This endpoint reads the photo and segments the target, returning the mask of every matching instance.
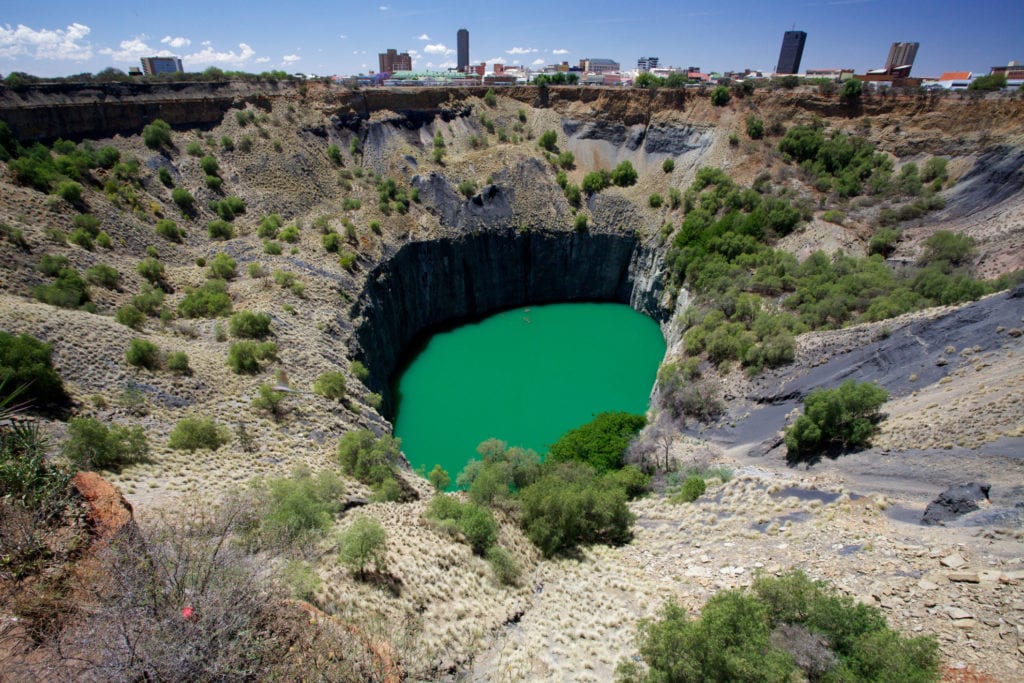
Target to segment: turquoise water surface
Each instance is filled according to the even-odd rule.
[[[429,470],[439,462],[454,480],[481,441],[495,437],[514,445],[531,448],[542,454],[565,432],[591,420],[595,414],[606,411],[646,412],[649,395],[666,346],[656,322],[622,304],[602,303],[549,304],[513,309],[433,336],[398,379],[395,434],[402,439],[402,449],[414,467]]]

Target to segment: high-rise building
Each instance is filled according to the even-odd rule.
[[[457,31],[457,70],[461,72],[465,72],[469,64],[469,34],[468,30],[463,28]]]
[[[659,57],[640,57],[637,62],[637,70],[641,72],[648,72],[659,67]]]
[[[795,74],[799,73],[800,64],[807,36],[806,32],[802,31],[791,30],[785,32],[776,69],[776,73],[781,74]]]
[[[885,67],[887,73],[891,73],[895,68],[905,66],[912,67],[914,61],[919,47],[919,42],[894,42],[891,46],[886,62]]]
[[[384,53],[379,53],[379,65],[380,73],[386,73],[391,74],[397,71],[412,71],[412,61],[410,56],[407,52],[399,53],[394,49],[389,49]]]
[[[168,73],[183,72],[182,62],[180,58],[171,56],[140,58],[144,75],[152,75]]]

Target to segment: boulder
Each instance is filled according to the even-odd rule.
[[[990,485],[986,483],[969,482],[954,485],[942,492],[936,499],[929,503],[922,517],[921,523],[925,525],[938,525],[952,521],[965,514],[979,509],[979,502],[988,502],[989,498]]]

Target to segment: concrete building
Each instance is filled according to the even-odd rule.
[[[152,57],[141,58],[141,64],[144,75],[153,75],[169,73],[184,72],[182,62],[180,58],[171,56],[158,56]]]
[[[894,42],[891,46],[885,65],[886,72],[892,73],[896,69],[902,67],[908,67],[907,72],[908,76],[916,56],[919,46],[919,42]]]
[[[384,53],[379,53],[379,71],[382,73],[392,74],[398,71],[412,71],[412,60],[410,56],[407,52],[399,53],[394,49],[389,49]]]
[[[462,28],[457,31],[457,70],[465,72],[469,65],[469,33],[467,29]]]
[[[585,73],[595,73],[600,74],[617,72],[621,71],[620,64],[611,59],[599,58],[586,58],[579,61],[579,65],[581,70]]]
[[[659,67],[659,57],[640,57],[637,62],[637,70],[640,72],[650,72]]]
[[[776,69],[776,73],[781,74],[795,74],[799,73],[800,65],[807,36],[807,32],[792,30],[785,32]]]

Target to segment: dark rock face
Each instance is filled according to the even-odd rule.
[[[445,323],[482,316],[491,312],[524,305],[571,301],[617,301],[660,320],[666,316],[659,304],[662,292],[660,255],[641,246],[633,233],[614,234],[504,230],[465,233],[460,236],[407,244],[371,272],[351,317],[358,322],[351,355],[362,358],[372,373],[368,384],[383,395],[385,414],[390,414],[392,403],[389,383],[408,345],[420,335]]]
[[[923,525],[937,525],[957,519],[961,516],[979,509],[978,502],[989,501],[990,484],[970,482],[955,485],[948,488],[927,506],[921,521]]]

